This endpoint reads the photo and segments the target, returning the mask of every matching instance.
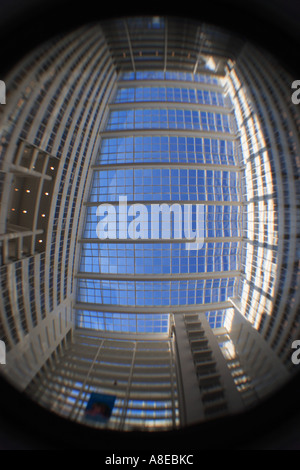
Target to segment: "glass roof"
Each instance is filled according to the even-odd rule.
[[[237,130],[229,98],[224,92],[223,79],[207,74],[141,72],[120,74],[106,124],[102,131],[101,147],[92,170],[91,186],[85,209],[85,221],[80,242],[80,259],[77,277],[77,327],[103,330],[120,333],[169,333],[169,314],[159,313],[159,307],[170,308],[170,314],[174,306],[207,305],[207,318],[213,328],[224,326],[226,309],[222,308],[223,302],[236,295],[240,265],[240,251],[242,216],[241,185],[241,173],[238,161],[238,147]],[[153,240],[148,236],[155,220],[151,208],[156,204],[179,204],[180,207],[203,205],[203,244],[200,249],[188,249],[182,238],[176,236],[174,216],[170,240]],[[105,216],[110,211],[117,225],[109,225],[107,217],[101,226],[106,228],[105,239],[100,239],[97,230],[101,218],[97,209],[99,205],[105,207]],[[129,211],[132,204],[143,206],[147,216],[137,222],[136,215],[142,212]],[[124,234],[133,223],[139,236],[134,239],[124,239]],[[122,313],[122,307],[140,308],[140,313]],[[126,197],[128,212],[124,215],[124,208],[117,203]],[[191,209],[191,222],[195,225],[197,211]],[[153,313],[142,313],[145,307],[153,307]],[[106,312],[104,307],[115,308],[115,312]],[[140,80],[150,80],[146,87]],[[175,87],[168,80],[178,80]]]

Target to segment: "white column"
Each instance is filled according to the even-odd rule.
[[[182,393],[182,399],[180,405],[180,414],[181,426],[183,426],[198,423],[204,419],[204,413],[198,381],[194,364],[190,345],[187,333],[183,315],[174,315],[175,328],[176,350],[177,373],[179,374],[178,381],[180,382]]]

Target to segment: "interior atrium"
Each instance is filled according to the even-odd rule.
[[[0,338],[6,346],[6,364],[0,367],[0,374],[13,386],[50,411],[72,421],[117,431],[169,431],[251,409],[290,380],[297,369],[291,358],[293,341],[299,339],[300,229],[300,122],[299,109],[291,103],[291,77],[269,53],[217,27],[184,19],[161,17],[130,17],[97,22],[55,37],[30,53],[6,76],[6,105],[0,107],[0,283]],[[189,210],[194,228],[198,206],[202,208],[202,245],[177,235],[174,218],[169,237],[149,238],[154,215],[147,217],[154,205]],[[121,224],[101,239],[97,231],[100,204],[115,213]],[[128,237],[130,226],[136,237]],[[118,203],[126,197],[127,207]]]

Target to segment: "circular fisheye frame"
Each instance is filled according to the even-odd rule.
[[[1,196],[0,229],[0,376],[16,389],[47,410],[74,423],[105,431],[174,431],[252,411],[295,376],[300,360],[299,295],[300,272],[299,215],[300,144],[299,140],[300,80],[290,75],[273,55],[243,38],[208,23],[183,18],[156,16],[134,16],[95,21],[54,37],[25,55],[0,82],[0,190]]]

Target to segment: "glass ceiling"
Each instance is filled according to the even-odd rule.
[[[93,169],[91,188],[85,208],[85,224],[82,232],[79,271],[77,275],[77,327],[124,333],[169,333],[169,315],[159,311],[159,307],[170,308],[170,314],[175,306],[207,305],[207,317],[212,328],[224,325],[226,311],[221,303],[236,295],[240,261],[242,213],[241,206],[241,173],[238,161],[238,146],[237,129],[230,101],[224,90],[222,78],[207,74],[149,72],[123,73],[119,79],[116,93],[110,105],[110,111],[102,136],[101,147]],[[147,209],[149,216],[144,226],[151,228],[151,204],[204,204],[204,242],[201,249],[186,249],[186,244],[174,236],[172,240],[151,240],[146,236],[133,240],[124,240],[119,225],[114,234],[108,231],[106,240],[99,240],[96,229],[100,220],[96,208],[106,202],[113,207],[118,220],[122,220],[123,212],[118,204],[119,197],[127,198],[128,205],[140,203]],[[140,309],[140,313],[122,313],[122,307]],[[129,211],[126,220],[127,226],[136,219]],[[142,312],[145,307],[153,307],[153,314]],[[195,223],[195,210],[191,220]]]

